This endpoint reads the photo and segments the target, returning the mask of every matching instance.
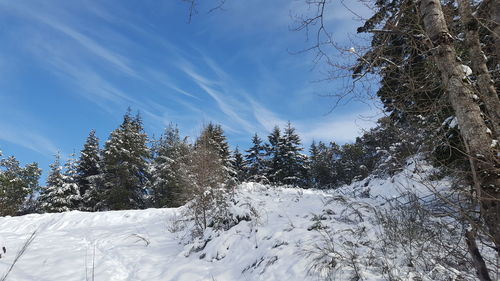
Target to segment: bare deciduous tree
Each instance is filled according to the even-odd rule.
[[[230,192],[227,182],[229,177],[219,152],[210,135],[205,132],[199,138],[193,150],[188,157],[186,178],[184,182],[187,184],[188,196],[191,201],[187,203],[189,215],[195,221],[195,235],[200,235],[207,227],[222,228],[228,215],[228,208]]]
[[[500,135],[500,101],[491,76],[487,67],[487,59],[481,48],[481,44],[479,36],[479,22],[473,15],[470,0],[458,0],[459,4],[460,17],[465,29],[466,45],[468,48],[470,53],[471,67],[474,73],[477,77],[477,82],[481,98],[484,102],[489,117],[496,136]]]
[[[420,10],[427,35],[433,44],[433,56],[442,76],[443,86],[446,90],[450,102],[457,117],[461,135],[469,151],[469,157],[473,158],[473,169],[476,173],[478,182],[476,191],[481,207],[482,213],[492,239],[497,247],[497,251],[500,255],[500,177],[498,167],[498,158],[496,154],[493,140],[489,129],[485,124],[480,107],[473,99],[474,91],[471,84],[465,78],[463,68],[456,60],[457,56],[453,43],[453,38],[448,29],[441,7],[441,3],[436,0],[422,0],[420,4]]]

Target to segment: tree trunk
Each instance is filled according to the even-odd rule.
[[[491,15],[491,20],[493,23],[493,34],[495,42],[496,62],[498,63],[500,60],[500,1],[496,0],[492,0]]]
[[[470,254],[472,258],[475,269],[476,267],[476,272],[478,277],[480,281],[490,281],[492,280],[487,269],[486,264],[477,246],[476,241],[476,237],[475,233],[471,232],[472,231],[467,230],[465,235],[466,237],[466,241],[468,248]]]
[[[456,60],[456,51],[453,45],[453,38],[450,34],[445,20],[439,0],[420,0],[420,12],[423,19],[425,30],[433,45],[433,55],[436,64],[441,73],[443,86],[446,91],[448,98],[457,118],[462,138],[470,150],[470,156],[474,161],[478,177],[480,190],[476,190],[481,207],[481,213],[497,251],[500,255],[500,176],[498,166],[498,158],[492,144],[493,140],[481,115],[482,113],[478,105],[473,101],[474,89],[465,77],[462,67]]]
[[[500,100],[494,85],[493,79],[488,70],[486,62],[486,58],[481,48],[480,41],[478,33],[479,23],[472,15],[470,0],[458,0],[459,4],[459,10],[462,22],[465,28],[466,40],[466,45],[468,48],[470,53],[471,67],[474,73],[477,77],[477,83],[479,87],[479,96],[484,103],[494,131],[494,135],[497,140],[500,135]],[[495,48],[499,49],[498,46]]]

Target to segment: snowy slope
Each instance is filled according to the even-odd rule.
[[[318,280],[327,273],[311,266],[314,258],[314,264],[328,264],[334,261],[338,264],[336,272],[337,280],[349,280],[356,270],[366,280],[386,280],[376,267],[378,258],[375,245],[380,231],[373,214],[373,208],[379,208],[383,198],[395,196],[399,189],[407,187],[419,190],[423,194],[430,191],[410,177],[416,168],[410,165],[407,170],[389,179],[373,179],[356,183],[334,191],[303,190],[299,189],[271,187],[253,183],[242,184],[238,189],[237,198],[240,203],[249,202],[259,211],[259,218],[249,221],[243,221],[227,231],[220,233],[207,230],[203,239],[189,242],[189,230],[180,230],[173,222],[179,218],[180,209],[157,209],[118,211],[95,213],[74,212],[0,218],[0,246],[7,246],[7,254],[0,259],[0,278],[14,259],[15,254],[32,232],[37,231],[35,239],[9,275],[8,280],[92,280],[92,266],[96,280],[283,280],[291,281]],[[348,257],[352,250],[359,261],[374,267],[365,266],[361,269],[349,265]],[[325,256],[317,251],[329,247],[333,250]],[[365,263],[361,259],[373,258]]]

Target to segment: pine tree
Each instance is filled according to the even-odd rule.
[[[307,182],[307,157],[300,152],[303,150],[300,138],[296,132],[294,127],[292,127],[290,122],[288,122],[281,140],[277,154],[279,158],[277,162],[279,163],[279,168],[276,173],[275,180],[279,183],[298,186],[305,186]]]
[[[354,181],[364,178],[368,175],[368,170],[365,164],[364,158],[366,154],[364,149],[360,138],[357,138],[356,142],[342,145],[340,155],[340,159],[336,163],[336,171],[338,179],[340,185],[345,184],[349,184]]]
[[[47,212],[62,212],[69,211],[75,208],[75,203],[78,196],[78,190],[76,185],[65,182],[66,175],[63,174],[60,159],[60,155],[58,152],[55,157],[55,161],[50,166],[50,171],[47,180],[47,186],[41,191],[40,200],[42,209]],[[66,168],[72,165],[71,162],[66,164]]]
[[[309,168],[310,186],[314,188],[332,188],[336,186],[336,175],[334,163],[336,158],[335,151],[336,144],[333,143],[329,146],[322,142],[321,141],[317,144],[313,141],[310,148],[310,159]]]
[[[26,165],[20,172],[19,177],[28,191],[28,195],[25,199],[20,211],[19,214],[26,214],[38,212],[39,208],[37,198],[36,198],[40,192],[39,179],[43,171],[37,166],[39,165],[35,162]]]
[[[361,139],[363,146],[364,156],[363,162],[370,174],[380,176],[387,175],[391,176],[395,173],[399,171],[404,167],[406,158],[417,153],[417,148],[421,146],[424,142],[428,142],[428,134],[424,133],[428,130],[415,126],[416,121],[404,122],[393,122],[389,117],[383,117],[377,121],[377,126],[364,133]],[[442,153],[447,155],[440,155],[439,159],[449,158],[454,153],[450,149],[449,145],[443,146],[439,145],[434,150],[434,154]],[[451,137],[447,134],[443,134],[443,138],[448,136],[448,141],[454,141],[456,136]],[[447,128],[446,132],[454,132]]]
[[[12,156],[5,159],[0,159],[0,216],[23,214],[36,211],[36,207],[34,203],[34,195],[38,189],[38,182],[41,172],[36,163],[27,164],[24,168],[20,166],[20,163]],[[0,156],[2,156],[1,151],[0,152]]]
[[[252,147],[246,150],[245,160],[245,164],[247,173],[247,180],[249,181],[267,183],[269,182],[266,176],[266,149],[261,140],[256,133],[252,138]]]
[[[206,141],[205,145],[210,146],[213,150],[217,152],[224,166],[229,167],[231,166],[230,161],[230,152],[229,145],[223,131],[221,125],[210,123],[202,130],[201,135],[199,139],[201,141]]]
[[[99,193],[102,189],[102,178],[103,176],[100,165],[101,159],[100,155],[99,140],[95,135],[95,131],[91,130],[82,150],[81,151],[79,160],[77,164],[77,182],[80,190],[80,194],[82,197],[82,210],[91,211],[97,210],[99,206]]]
[[[238,183],[244,182],[245,181],[247,177],[247,173],[243,156],[240,151],[238,147],[236,147],[236,148],[233,152],[231,162],[232,162],[232,166],[235,172],[235,178]]]
[[[318,176],[320,169],[320,153],[318,147],[315,140],[313,140],[310,146],[309,151],[310,156],[309,157],[309,164],[308,168],[309,172],[309,186],[313,188],[317,188],[320,186]]]
[[[132,209],[142,208],[146,207],[146,199],[147,187],[149,178],[147,173],[148,167],[148,160],[150,157],[150,152],[147,146],[147,137],[143,130],[142,121],[139,115],[132,117],[130,108],[124,116],[122,124],[111,133],[103,151],[104,188],[103,193],[103,204],[102,208],[115,210]]]
[[[75,154],[73,153],[66,162],[64,166],[63,181],[64,182],[62,188],[63,191],[67,192],[68,196],[67,198],[68,202],[68,208],[71,210],[76,210],[81,208],[82,200],[80,193],[80,189],[78,185],[77,162],[75,158]]]
[[[280,128],[276,125],[268,137],[269,143],[265,145],[266,151],[266,170],[265,174],[269,181],[275,184],[280,184],[278,174],[282,172],[280,171],[282,164],[281,165],[280,150],[282,141]]]
[[[178,128],[172,124],[170,124],[160,138],[155,144],[153,148],[154,155],[150,172],[152,180],[153,202],[154,206],[159,207],[178,207],[184,204],[188,199],[184,180],[186,173],[186,162],[190,151],[190,147],[186,140],[181,140]]]
[[[231,162],[231,158],[229,145],[223,131],[222,126],[211,123],[209,123],[202,131],[200,136],[195,144],[195,147],[198,146],[198,142],[203,142],[202,146],[206,146],[210,151],[216,152],[223,166],[226,171],[225,173],[228,178],[234,181],[236,174]]]

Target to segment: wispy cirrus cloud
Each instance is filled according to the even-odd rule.
[[[5,124],[0,124],[0,139],[26,148],[46,156],[53,155],[59,150],[55,144],[47,137],[39,133],[33,132],[33,128],[21,128],[17,126],[9,126]]]
[[[251,95],[245,90],[213,59],[200,54],[200,58],[196,62],[204,62],[204,66],[210,69],[210,76],[201,74],[189,63],[182,64],[178,67],[185,73],[218,104],[219,108],[227,115],[226,124],[234,122],[242,126],[247,134],[256,132],[261,135],[266,135],[276,126],[283,129],[289,121],[295,126],[300,134],[304,144],[308,144],[314,140],[327,142],[334,141],[341,143],[352,141],[365,130],[374,127],[377,120],[382,114],[379,108],[375,106],[365,109],[351,110],[349,114],[342,113],[338,114],[334,113],[328,114],[330,106],[324,106],[312,116],[288,115],[276,111],[276,104],[269,106],[255,95]],[[316,86],[310,83],[306,83],[304,88],[296,89],[293,93],[289,93],[281,101],[283,107],[289,107],[296,111],[301,107],[306,107],[310,104],[316,104],[315,100],[320,99],[327,104],[334,101],[323,97],[319,97],[313,90]],[[270,70],[261,65],[262,79],[258,80],[262,89],[267,89],[266,93],[269,93],[269,89],[275,89],[279,81],[275,80]]]
[[[373,127],[376,125],[376,120],[382,116],[382,111],[375,107],[362,111],[340,116],[324,115],[318,118],[291,118],[287,119],[270,110],[257,102],[252,102],[252,108],[255,118],[260,125],[265,128],[264,133],[270,132],[276,125],[282,129],[286,127],[289,121],[296,128],[304,144],[310,144],[313,140],[327,142],[334,141],[340,143],[352,141],[364,131]]]
[[[37,24],[28,24],[24,32],[30,35],[25,38],[26,42],[25,46],[38,61],[41,66],[60,77],[62,84],[66,84],[70,94],[77,94],[94,103],[107,112],[114,115],[128,106],[134,107],[153,120],[161,124],[165,123],[160,113],[168,109],[153,102],[147,97],[138,97],[124,91],[122,75],[129,76],[128,82],[135,80],[148,83],[155,79],[163,83],[163,79],[139,74],[132,66],[131,60],[120,54],[109,44],[105,45],[92,38],[90,33],[85,34],[78,29],[84,29],[78,23],[70,20],[70,14],[62,12],[59,7],[49,7],[55,9],[49,13],[43,6],[39,9],[25,9],[22,4],[16,5],[0,5],[1,7],[24,18],[28,22],[32,22]],[[109,32],[110,37],[116,38],[120,35]],[[152,107],[157,109],[157,113],[150,111]],[[130,45],[135,44],[129,40]]]
[[[279,117],[276,113],[268,109],[261,104],[250,98],[250,103],[253,114],[255,119],[258,123],[264,130],[266,132],[271,132],[274,126],[284,127],[288,121]]]
[[[216,66],[212,60],[211,64],[207,64],[212,70],[214,72],[218,74],[220,80],[214,80],[202,75],[194,69],[190,63],[183,63],[178,67],[197,84],[199,88],[200,88],[214,100],[221,112],[222,112],[226,115],[228,123],[235,123],[247,133],[251,133],[255,132],[255,127],[250,120],[244,118],[245,112],[248,111],[248,107],[244,102],[235,100],[235,96],[238,96],[238,90],[229,84],[229,81],[223,79],[228,77],[227,76],[220,67]],[[240,131],[237,129],[233,129],[231,130]],[[225,125],[230,125],[226,123]]]
[[[44,24],[53,29],[67,36],[75,41],[77,45],[91,54],[107,62],[115,67],[120,71],[132,76],[137,76],[135,72],[129,64],[130,64],[126,58],[107,48],[95,40],[79,31],[75,28],[58,20],[57,17],[53,16],[45,10],[31,9],[22,5],[19,6],[15,5],[7,5],[6,8],[29,20],[35,21],[39,23]],[[70,22],[67,19],[66,17],[66,22]]]
[[[192,99],[201,100],[196,95],[191,92],[188,91],[183,89],[173,81],[171,77],[167,74],[165,72],[159,71],[155,69],[149,68],[144,71],[145,75],[150,78],[151,78],[156,81],[160,84],[167,87],[168,88],[174,90],[174,91],[187,97],[194,98]]]
[[[23,147],[48,157],[54,155],[59,149],[57,145],[47,136],[42,132],[38,128],[40,124],[35,118],[31,117],[29,113],[17,109],[4,107],[0,115],[0,140],[12,143]]]
[[[318,97],[311,94],[317,86],[308,82],[319,79],[317,75],[308,72],[311,62],[310,57],[290,56],[286,50],[291,46],[302,47],[294,43],[304,40],[304,34],[289,33],[291,23],[290,14],[302,11],[303,6],[297,5],[297,1],[268,1],[260,0],[255,3],[243,3],[229,2],[230,13],[217,13],[194,28],[189,26],[180,32],[161,25],[162,21],[150,22],[149,16],[156,12],[150,10],[144,14],[122,5],[112,6],[111,2],[89,1],[82,7],[69,3],[60,5],[50,1],[30,7],[21,2],[0,2],[0,9],[22,18],[19,40],[40,66],[54,77],[59,87],[67,90],[67,96],[83,98],[110,116],[118,117],[127,106],[140,110],[149,123],[154,123],[155,130],[171,121],[179,123],[181,130],[193,130],[202,124],[211,121],[223,124],[231,138],[249,138],[253,133],[266,134],[276,125],[283,128],[289,119],[300,131],[305,142],[315,139],[322,140],[334,139],[338,141],[353,139],[361,128],[371,126],[369,122],[351,121],[358,118],[354,113],[341,118],[321,118],[328,111],[324,101],[317,102]],[[29,139],[28,135],[8,127],[10,131],[3,139]],[[342,12],[329,14],[328,22],[335,23],[349,18]],[[51,147],[42,136],[32,138],[45,147]],[[191,32],[197,35],[182,42],[182,36]],[[220,38],[230,46],[225,49],[217,45]],[[257,39],[247,35],[262,33]]]
[[[137,75],[133,69],[129,65],[129,64],[125,58],[109,50],[87,36],[75,30],[52,19],[45,17],[39,17],[40,20],[45,23],[57,30],[65,34],[75,40],[78,44],[97,57],[106,61],[121,71],[127,74],[132,76],[137,77]]]
[[[50,65],[49,69],[54,72],[73,85],[77,86],[74,92],[79,94],[83,97],[95,103],[103,109],[109,112],[114,112],[113,108],[118,104],[122,106],[129,104],[135,104],[139,103],[136,99],[128,95],[111,83],[105,79],[98,73],[89,68],[89,66],[76,61],[71,61],[64,57],[60,56],[56,46],[52,46],[48,45],[44,51],[40,52],[40,48],[36,51],[42,60],[43,57],[44,63]],[[53,52],[48,50],[56,50]]]

